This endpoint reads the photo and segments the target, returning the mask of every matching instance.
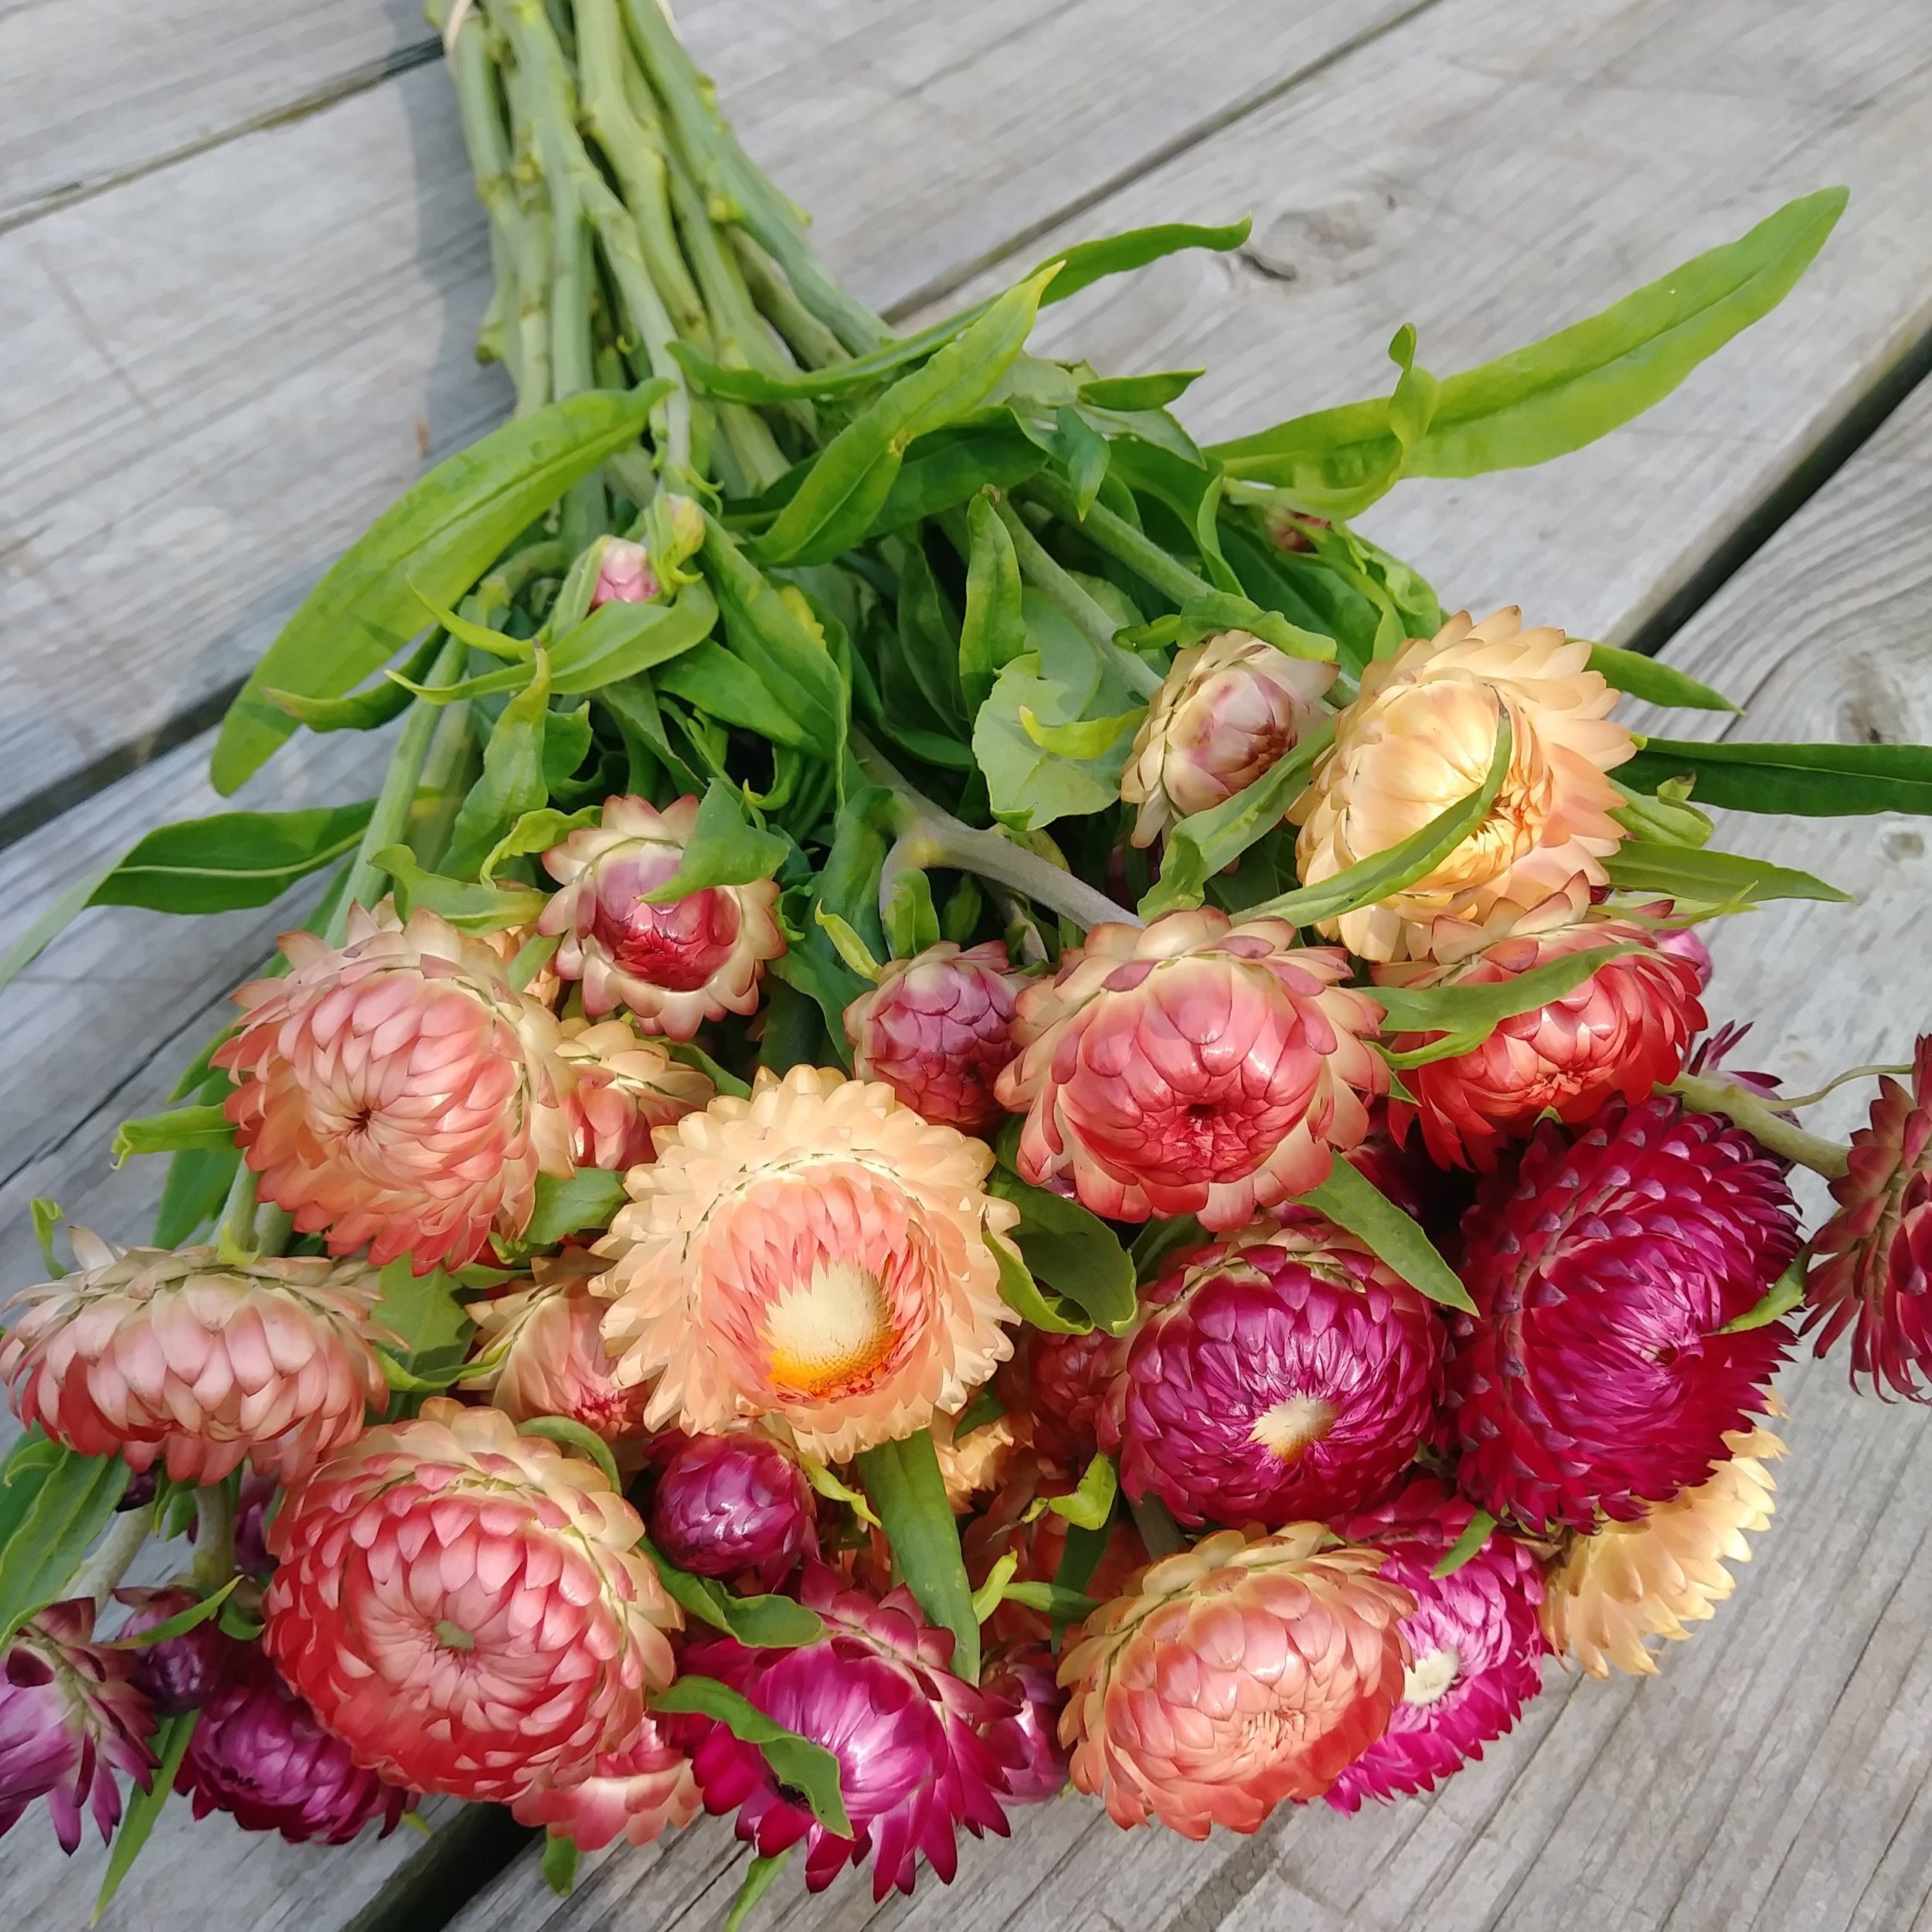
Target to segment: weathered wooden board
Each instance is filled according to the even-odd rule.
[[[1547,1671],[1547,1689],[1517,1731],[1435,1795],[1342,1819],[1321,1807],[1281,1813],[1252,1841],[1221,1835],[1199,1847],[1159,1832],[1120,1833],[1091,1805],[1067,1801],[1016,1816],[1014,1839],[968,1849],[957,1882],[873,1912],[865,1884],[847,1876],[816,1900],[782,1886],[763,1910],[763,1932],[844,1932],[859,1925],[936,1932],[1064,1924],[1077,1932],[1284,1932],[1291,1927],[1543,1931],[1556,1924],[1675,1932],[1838,1932],[1923,1923],[1932,1885],[1932,1676],[1920,1610],[1932,1582],[1932,1430],[1921,1410],[1852,1396],[1838,1360],[1790,1369],[1780,1513],[1730,1602],[1648,1682],[1597,1684]],[[1922,537],[1932,522],[1932,392],[1923,390],[1665,653],[1750,707],[1726,735],[1932,740],[1932,569]],[[1806,822],[1726,815],[1717,842],[1820,871],[1861,896],[1857,907],[1790,906],[1732,920],[1716,933],[1713,1017],[1756,1019],[1742,1063],[1776,1068],[1802,1090],[1850,1063],[1901,1057],[1932,1013],[1922,931],[1929,860],[1923,825],[1892,818]],[[692,1932],[714,1925],[741,1875],[746,1851],[710,1822],[667,1845],[597,1862],[570,1912],[549,1904],[532,1860],[512,1869],[454,1923],[458,1932],[504,1932],[530,1924]],[[1726,723],[1704,714],[1638,714],[1652,729],[1710,737]],[[1862,1115],[1862,1097],[1850,1091],[1818,1111],[1814,1124],[1843,1132]]]
[[[10,639],[0,720],[0,837],[118,774],[153,746],[202,724],[332,557],[419,473],[422,463],[469,441],[505,410],[508,384],[471,361],[471,338],[486,293],[485,248],[444,75],[433,66],[235,138],[0,235],[0,437],[12,457],[0,487],[0,631]],[[1085,0],[1045,8],[1012,0],[947,20],[905,0],[787,9],[719,0],[689,12],[695,49],[713,64],[746,138],[818,218],[829,256],[867,299],[889,306],[968,270],[1372,29],[1410,11],[1415,0],[1215,0],[1185,12]],[[280,107],[294,87],[333,87],[326,35],[269,34],[279,64],[263,98]],[[334,0],[350,68],[404,0]],[[222,25],[260,9],[172,0],[204,56]],[[151,103],[118,87],[82,97],[117,101],[131,124],[151,120]],[[117,703],[96,701],[111,675]]]

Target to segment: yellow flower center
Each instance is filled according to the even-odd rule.
[[[1335,1420],[1334,1406],[1321,1398],[1298,1393],[1274,1405],[1257,1417],[1250,1429],[1250,1440],[1270,1450],[1286,1464],[1296,1461],[1309,1445],[1324,1437]]]
[[[1454,1645],[1446,1645],[1420,1656],[1405,1669],[1403,1702],[1413,1706],[1427,1706],[1437,1702],[1454,1686],[1460,1675],[1460,1656]]]
[[[881,1284],[874,1274],[852,1262],[821,1264],[805,1282],[787,1289],[769,1308],[762,1331],[772,1381],[813,1400],[837,1396],[862,1386],[889,1356],[897,1336]]]

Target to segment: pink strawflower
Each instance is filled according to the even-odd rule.
[[[910,958],[888,962],[874,986],[847,1007],[842,1018],[858,1078],[884,1080],[904,1103],[926,1118],[972,1132],[983,1132],[1001,1118],[1002,1110],[993,1091],[998,1076],[1018,1050],[1011,1029],[1017,995],[1027,978],[1010,968],[1004,943],[995,940],[964,950],[951,942],[940,943]]]
[[[1235,923],[1216,910],[1165,913],[1145,928],[1102,923],[1063,957],[1056,978],[1022,994],[1013,1028],[1023,1050],[998,1078],[1002,1104],[1027,1116],[1018,1152],[1021,1173],[1032,1183],[1069,1188],[1094,1213],[1129,1221],[1194,1213],[1211,1230],[1238,1227],[1259,1212],[1317,1185],[1328,1175],[1333,1152],[1352,1148],[1367,1131],[1366,1102],[1386,1088],[1386,1066],[1368,1043],[1382,1015],[1371,995],[1338,985],[1353,969],[1339,950],[1301,947],[1294,927],[1274,918]]]
[[[270,1532],[277,1566],[266,1596],[267,1652],[329,1730],[348,1740],[357,1763],[399,1785],[512,1804],[540,1777],[624,1748],[638,1734],[648,1692],[669,1683],[675,1667],[667,1636],[682,1620],[638,1546],[643,1524],[593,1464],[517,1430],[502,1412],[430,1397],[417,1419],[377,1427],[289,1494]]]
[[[621,1837],[634,1846],[652,1843],[668,1829],[682,1828],[698,1814],[702,1804],[689,1759],[667,1736],[664,1722],[647,1713],[634,1739],[622,1750],[597,1755],[587,1775],[543,1776],[512,1808],[519,1822],[547,1828],[552,1837],[568,1837],[580,1851],[599,1850]]]
[[[343,949],[303,933],[282,937],[289,974],[250,982],[234,995],[247,1017],[213,1057],[240,1083],[225,1105],[264,1199],[291,1213],[300,1232],[325,1233],[332,1254],[367,1247],[375,1267],[408,1253],[417,1272],[465,1265],[482,1252],[492,1229],[515,1237],[529,1221],[539,1171],[567,1175],[571,1162],[557,1104],[570,1083],[556,1051],[557,1022],[539,1002],[511,988],[492,949],[420,908],[400,927],[390,913],[352,909]]]
[[[1131,1498],[1158,1498],[1182,1523],[1278,1526],[1356,1509],[1388,1486],[1410,1461],[1432,1421],[1441,1383],[1446,1331],[1431,1304],[1354,1237],[1312,1219],[1263,1233],[1264,1240],[1213,1247],[1192,1255],[1148,1294],[1151,1310],[1138,1330],[1100,1423],[1101,1446],[1119,1454],[1121,1483]]]
[[[83,1811],[90,1812],[105,1843],[121,1817],[122,1803],[117,1774],[126,1775],[145,1791],[149,1787],[155,1760],[147,1742],[155,1724],[150,1706],[134,1684],[134,1655],[94,1644],[94,1604],[85,1597],[53,1604],[23,1624],[0,1658],[0,1835],[9,1830],[35,1798],[46,1796],[60,1845],[70,1855],[80,1843]]]
[[[774,1591],[803,1557],[818,1555],[814,1495],[798,1462],[770,1437],[754,1430],[740,1430],[728,1435],[694,1437],[674,1455],[657,1476],[648,1520],[653,1544],[672,1562],[694,1573],[722,1580],[744,1577],[757,1591]]]
[[[563,1104],[570,1131],[571,1158],[577,1167],[621,1171],[654,1158],[653,1132],[708,1104],[716,1090],[708,1075],[673,1060],[659,1041],[643,1037],[627,1021],[614,1018],[594,1024],[578,1018],[563,1022],[559,1053],[573,1075],[573,1084]]]
[[[1410,1592],[1417,1606],[1400,1624],[1410,1655],[1403,1691],[1385,1735],[1343,1771],[1325,1796],[1335,1809],[1353,1812],[1365,1798],[1426,1791],[1482,1753],[1482,1745],[1511,1730],[1526,1702],[1539,1692],[1546,1644],[1539,1617],[1544,1588],[1536,1557],[1529,1548],[1500,1529],[1492,1530],[1479,1550],[1444,1578],[1432,1573],[1471,1521],[1474,1507],[1431,1478],[1420,1475],[1374,1510],[1335,1524],[1338,1536],[1386,1552],[1379,1574]]]
[[[611,601],[638,603],[654,600],[661,594],[661,587],[645,543],[617,537],[606,539],[599,560],[598,573],[590,603],[593,610]]]
[[[387,1836],[414,1801],[414,1794],[356,1765],[349,1744],[322,1726],[312,1710],[253,1645],[233,1645],[226,1668],[202,1704],[176,1779],[175,1790],[191,1797],[197,1820],[217,1810],[227,1813],[246,1831],[277,1832],[290,1843],[348,1844],[372,1820],[381,1819],[381,1835]]]
[[[22,1293],[11,1306],[20,1311],[0,1349],[0,1369],[19,1418],[83,1455],[119,1454],[138,1472],[162,1461],[177,1482],[217,1483],[243,1462],[287,1481],[361,1434],[368,1406],[386,1404],[388,1389],[371,1339],[387,1335],[371,1320],[380,1290],[376,1271],[362,1262],[270,1257],[231,1265],[212,1247],[121,1249],[79,1229],[73,1233],[79,1271]]]
[[[762,967],[787,950],[774,912],[780,888],[771,880],[702,889],[660,905],[648,903],[648,896],[672,879],[696,827],[699,801],[687,795],[660,812],[644,798],[619,796],[606,801],[600,825],[578,829],[543,855],[543,864],[560,887],[538,920],[540,932],[563,937],[553,964],[566,980],[581,981],[584,1010],[596,1019],[625,1006],[643,1032],[689,1041],[706,1021],[756,1011]]]
[[[1726,1333],[1726,1325],[1756,1307],[1794,1256],[1799,1240],[1796,1211],[1778,1163],[1742,1130],[1662,1096],[1633,1107],[1615,1100],[1580,1134],[1546,1124],[1524,1151],[1519,1168],[1491,1176],[1464,1221],[1464,1278],[1478,1312],[1458,1317],[1447,1390],[1448,1420],[1462,1451],[1458,1485],[1492,1513],[1539,1531],[1558,1524],[1589,1531],[1601,1514],[1626,1522],[1699,1481],[1726,1452],[1724,1437],[1766,1406],[1766,1386],[1791,1342],[1782,1321]]]
[[[839,1759],[841,1792],[853,1837],[835,1835],[776,1781],[762,1754],[711,1719],[682,1716],[672,1721],[672,1736],[689,1748],[707,1810],[736,1812],[736,1834],[767,1857],[804,1840],[808,1887],[822,1890],[845,1866],[872,1859],[874,1897],[882,1900],[895,1885],[910,1895],[920,1852],[945,1883],[957,1870],[957,1829],[1006,1835],[1001,1748],[1015,1748],[1015,1741],[983,1734],[1002,1706],[950,1672],[953,1636],[928,1625],[908,1590],[896,1589],[881,1601],[840,1586],[832,1571],[811,1563],[801,1582],[800,1599],[826,1620],[825,1638],[804,1648],[750,1650],[725,1637],[686,1644],[682,1670],[725,1682],[778,1723],[830,1750]]]

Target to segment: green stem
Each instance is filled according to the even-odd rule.
[[[1675,1094],[1692,1111],[1723,1116],[1750,1134],[1770,1151],[1832,1180],[1844,1175],[1849,1169],[1849,1151],[1843,1145],[1811,1134],[1780,1116],[1777,1100],[1723,1080],[1684,1073],[1658,1090]]]
[[[192,1567],[194,1580],[206,1590],[220,1587],[235,1573],[234,1503],[226,1483],[202,1487],[196,1491],[196,1554]]]
[[[1046,550],[1009,500],[995,498],[995,509],[1012,539],[1022,577],[1032,583],[1092,641],[1104,658],[1141,696],[1151,699],[1162,687],[1162,673],[1113,641],[1117,626],[1111,615]]]
[[[1138,1502],[1129,1498],[1129,1508],[1149,1556],[1156,1562],[1187,1548],[1187,1540],[1167,1509],[1156,1498],[1150,1497]]]
[[[118,1512],[97,1546],[73,1573],[63,1592],[65,1598],[93,1597],[97,1615],[104,1613],[113,1592],[148,1540],[152,1527],[151,1509],[145,1505]]]
[[[787,342],[801,366],[815,370],[850,359],[838,338],[804,307],[775,262],[753,238],[740,228],[733,227],[728,235],[750,294],[765,318]]]
[[[1130,523],[1097,502],[1091,505],[1082,519],[1072,492],[1058,477],[1043,473],[1026,486],[1026,494],[1046,505],[1061,519],[1075,527],[1165,597],[1184,608],[1213,594],[1214,587],[1185,566]]]

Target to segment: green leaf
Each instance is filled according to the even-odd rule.
[[[597,1467],[615,1494],[622,1495],[624,1485],[609,1445],[585,1424],[573,1418],[544,1414],[517,1423],[518,1433],[549,1440],[577,1453]]]
[[[968,715],[975,716],[991,691],[999,671],[1026,648],[1019,570],[1012,539],[989,499],[983,493],[973,498],[968,515],[969,549],[964,608],[957,670]]]
[[[1050,1617],[1058,1625],[1081,1621],[1100,1606],[1096,1600],[1057,1581],[1049,1583],[1034,1581],[1009,1582],[1004,1589],[1003,1597]]]
[[[911,958],[938,944],[940,937],[938,920],[927,876],[917,867],[906,866],[894,872],[883,917],[893,955],[896,959]]]
[[[976,1682],[979,1668],[979,1631],[957,1533],[930,1430],[922,1430],[912,1436],[863,1451],[855,1459],[859,1477],[881,1520],[898,1571],[934,1625],[952,1631],[956,1642],[950,1668],[966,1682]]]
[[[1756,1305],[1721,1326],[1719,1333],[1733,1333],[1765,1327],[1799,1307],[1804,1301],[1806,1279],[1810,1257],[1808,1248],[1802,1250]]]
[[[418,906],[435,912],[461,931],[481,935],[525,924],[538,917],[548,902],[548,895],[532,887],[498,887],[488,883],[460,880],[423,870],[407,846],[400,845],[384,848],[373,855],[375,862],[392,880],[399,910],[405,918]],[[488,858],[496,859],[498,849],[493,849]],[[522,815],[517,822],[521,825],[529,815]]]
[[[233,1129],[220,1105],[211,1104],[181,1107],[157,1115],[124,1121],[117,1131],[111,1148],[114,1165],[118,1166],[130,1156],[174,1152],[189,1148],[218,1151],[234,1147]]]
[[[1093,1457],[1074,1492],[1045,1498],[1045,1509],[1080,1528],[1096,1531],[1107,1522],[1112,1514],[1118,1491],[1117,1474],[1112,1460],[1103,1454]]]
[[[1486,1039],[1502,1021],[1550,1004],[1581,985],[1611,961],[1639,948],[1634,944],[1619,943],[1563,957],[1503,982],[1416,988],[1377,987],[1370,990],[1386,1012],[1385,1030],[1403,1032],[1440,1032],[1444,1037],[1411,1050],[1387,1054],[1391,1066],[1404,1070],[1469,1053]]]
[[[1213,808],[1180,819],[1168,829],[1158,880],[1140,902],[1138,910],[1146,920],[1171,910],[1199,905],[1208,880],[1233,863],[1255,843],[1282,824],[1286,810],[1303,789],[1312,765],[1333,741],[1334,727],[1329,722],[1311,733],[1251,784]]]
[[[814,1611],[792,1598],[776,1595],[737,1596],[714,1580],[699,1577],[672,1563],[646,1539],[640,1545],[656,1568],[667,1591],[688,1613],[750,1648],[796,1648],[819,1642],[826,1633],[822,1619]]]
[[[843,962],[860,978],[876,981],[883,968],[858,932],[843,918],[829,910],[821,903],[814,903],[813,915],[818,923],[825,930]]]
[[[821,635],[804,622],[719,525],[708,519],[703,556],[726,622],[726,638],[731,651],[753,668],[790,714],[803,734],[799,743],[835,765],[843,753],[849,706],[845,684]],[[687,655],[659,674],[669,689],[668,672],[692,662]]]
[[[789,848],[780,835],[754,828],[747,820],[740,799],[724,781],[714,781],[706,791],[679,866],[669,878],[643,896],[645,903],[668,905],[699,891],[717,886],[743,885],[770,878],[785,861]]]
[[[545,731],[549,716],[549,670],[546,653],[537,651],[532,682],[506,704],[484,746],[482,767],[457,815],[444,862],[458,876],[475,871],[504,833],[523,815],[543,808],[549,800],[544,767]]]
[[[666,1039],[661,1042],[664,1049],[672,1059],[706,1073],[719,1094],[742,1099],[749,1097],[751,1090],[748,1084],[725,1068],[696,1043]]]
[[[811,1487],[817,1494],[851,1508],[858,1520],[870,1526],[879,1527],[879,1518],[865,1494],[842,1481],[828,1466],[808,1456],[801,1456],[801,1466]]]
[[[0,1470],[0,1653],[26,1620],[60,1597],[72,1573],[111,1518],[129,1477],[128,1466],[117,1458],[80,1456],[36,1434],[19,1439]]]
[[[1657,794],[1643,793],[1621,784],[1617,786],[1626,802],[1611,810],[1611,815],[1635,838],[1668,845],[1698,847],[1707,845],[1715,826],[1709,816],[1689,801],[1690,781],[1667,781]]]
[[[305,697],[340,697],[388,662],[424,627],[417,586],[444,604],[453,604],[523,530],[611,455],[634,441],[654,403],[668,391],[669,383],[658,381],[627,393],[588,390],[507,423],[430,471],[389,509],[321,579],[257,665],[224,720],[210,764],[216,790],[232,794],[296,728],[294,719],[267,698],[271,689]]]
[[[863,536],[886,501],[908,445],[915,437],[949,425],[978,406],[989,394],[1022,348],[1053,270],[1049,267],[1009,291],[918,371],[901,379],[835,437],[755,548],[763,563],[810,563],[830,561]]]
[[[1162,409],[1178,400],[1205,371],[1194,369],[1152,373],[1135,376],[1098,379],[1082,383],[1077,393],[1081,402],[1100,408],[1128,411]]]
[[[493,888],[495,869],[512,859],[543,852],[563,842],[573,832],[597,825],[600,816],[600,808],[591,806],[567,814],[548,806],[521,815],[490,852],[480,866],[479,879],[482,886]]]
[[[1478,1555],[1497,1526],[1496,1517],[1479,1509],[1474,1512],[1468,1524],[1430,1571],[1432,1577],[1440,1579],[1452,1574]]]
[[[1594,317],[1442,383],[1430,431],[1408,467],[1413,475],[1464,477],[1543,462],[1583,446],[1645,410],[1672,392],[1696,365],[1781,302],[1822,246],[1845,206],[1848,191],[1832,187],[1794,199],[1735,241],[1699,255]]]
[[[36,1240],[49,1280],[57,1281],[63,1277],[67,1270],[58,1260],[53,1245],[53,1232],[65,1216],[58,1203],[48,1198],[36,1196],[30,1202],[30,1216]]]
[[[1665,780],[1694,778],[1698,800],[1704,806],[1774,814],[1831,817],[1894,811],[1932,815],[1932,747],[1906,744],[1772,743],[1679,742],[1653,737],[1641,740],[1638,754],[1619,770],[1626,783],[1654,791]]]
[[[907,531],[910,526],[979,496],[988,486],[1009,491],[1038,474],[1047,464],[1046,454],[1022,432],[1009,413],[998,419],[962,424],[917,439],[906,450],[902,466],[867,536]]]
[[[724,1923],[723,1932],[740,1932],[749,1917],[783,1869],[790,1856],[791,1847],[772,1855],[754,1855],[747,1866],[745,1875]]]
[[[137,1786],[129,1794],[126,1811],[115,1832],[90,1922],[97,1924],[151,1835],[172,1791],[200,1713],[194,1709],[160,1718],[148,1743],[158,1762],[146,1789]]]
[[[400,1366],[408,1387],[412,1380],[428,1385],[420,1393],[435,1393],[447,1387],[461,1376],[474,1325],[456,1293],[457,1279],[438,1267],[423,1275],[415,1274],[410,1256],[404,1255],[384,1266],[380,1274],[381,1294],[374,1313],[374,1321],[394,1335],[403,1355],[397,1365],[382,1350],[386,1366]]]
[[[725,1725],[733,1735],[761,1751],[776,1781],[799,1793],[818,1823],[838,1836],[850,1838],[854,1833],[842,1798],[839,1761],[832,1752],[779,1725],[737,1692],[714,1679],[686,1672],[648,1700],[653,1710],[708,1716]]]
[[[718,604],[702,581],[686,584],[672,604],[607,601],[551,648],[551,689],[560,696],[589,693],[667,662],[696,647],[711,633],[718,620]]]
[[[1240,248],[1251,232],[1251,217],[1244,216],[1236,222],[1213,226],[1176,223],[1152,225],[1077,244],[1042,264],[1042,270],[1058,263],[1060,272],[1048,286],[1042,305],[1065,301],[1100,279],[1137,269],[1172,253],[1200,248],[1225,253]]]
[[[1227,630],[1246,631],[1293,657],[1332,662],[1337,655],[1333,638],[1294,624],[1278,613],[1256,604],[1244,595],[1214,590],[1194,599],[1182,610],[1120,633],[1117,641],[1136,649],[1171,646],[1183,648],[1213,634]]]
[[[230,812],[161,828],[142,838],[96,888],[87,903],[135,905],[178,913],[199,914],[267,904],[299,879],[354,850],[372,813],[372,801],[285,813]]]
[[[216,1615],[242,1580],[238,1574],[189,1607],[136,1634],[111,1641],[114,1648],[144,1648],[182,1635]]]
[[[441,648],[442,638],[432,631],[398,675],[389,675],[364,689],[340,698],[311,698],[274,689],[264,694],[278,709],[286,712],[310,732],[320,734],[347,730],[368,731],[391,721],[406,709],[416,689],[427,676]]]
[[[1111,717],[1083,719],[1070,724],[1043,724],[1030,708],[1022,706],[1017,713],[1019,723],[1029,738],[1036,744],[1060,757],[1078,761],[1104,759],[1122,735],[1136,733],[1147,713],[1144,704]]]
[[[1084,1311],[1095,1323],[1118,1334],[1131,1321],[1136,1312],[1135,1274],[1132,1260],[1104,1222],[1076,1202],[1026,1182],[1004,1165],[995,1168],[986,1182],[990,1191],[1020,1208],[1020,1220],[1012,1234],[1032,1274]]]
[[[553,1832],[546,1835],[541,1860],[542,1873],[547,1887],[557,1896],[566,1898],[573,1894],[577,1883],[580,1850],[573,1838]]]
[[[1660,706],[1739,713],[1743,709],[1711,687],[1654,657],[1602,644],[1592,644],[1588,667],[1604,677],[1611,688]]]
[[[538,1249],[555,1244],[569,1235],[588,1228],[604,1229],[627,1199],[622,1173],[597,1168],[578,1168],[566,1179],[549,1175],[539,1175],[532,1217],[520,1240],[525,1246]]]
[[[795,750],[804,748],[811,740],[808,730],[774,694],[756,670],[714,641],[706,641],[661,669],[653,677],[657,688],[726,724]]]
[[[1007,1413],[1006,1408],[992,1384],[983,1384],[954,1420],[954,1440],[957,1443],[979,1428],[988,1426]]]
[[[1627,841],[1604,861],[1612,886],[1620,891],[1658,894],[1700,904],[1740,907],[1781,898],[1851,903],[1853,896],[1802,871],[1783,867],[1752,856],[1632,838]]]
[[[1390,1202],[1344,1158],[1335,1156],[1327,1179],[1299,1199],[1362,1241],[1392,1270],[1431,1301],[1473,1313],[1475,1308],[1461,1281],[1434,1247],[1420,1226]]]
[[[0,957],[0,988],[4,988],[36,960],[45,949],[77,916],[92,903],[92,896],[111,876],[114,868],[99,869],[71,884],[29,927],[26,933]]]
[[[1492,762],[1482,784],[1410,836],[1312,886],[1305,886],[1250,909],[1247,917],[1273,917],[1309,926],[1379,902],[1426,877],[1458,849],[1484,821],[1509,769],[1513,733],[1507,712],[1501,713]]]
[[[998,1267],[998,1291],[1003,1301],[1026,1323],[1048,1332],[1068,1334],[1089,1333],[1096,1324],[1078,1310],[1069,1313],[1068,1304],[1053,1305],[1046,1301],[1017,1248],[1002,1238],[988,1234],[985,1237]]]

